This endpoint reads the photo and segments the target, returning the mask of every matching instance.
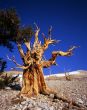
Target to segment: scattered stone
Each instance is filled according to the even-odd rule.
[[[9,87],[5,87],[5,90],[11,90],[11,88]]]
[[[50,98],[54,98],[54,94],[50,94],[49,96]]]
[[[81,99],[77,98],[76,101],[76,103],[80,105],[81,104],[83,104],[83,101]]]
[[[43,109],[39,107],[35,107],[31,110],[41,110]]]
[[[61,100],[62,99],[55,98],[53,94],[51,94],[48,96],[43,95],[41,94],[37,96],[39,97],[33,97],[29,98],[25,97],[17,97],[17,95],[20,91],[10,89],[10,87],[6,87],[5,89],[1,89],[0,92],[0,109],[3,110],[87,110],[87,79],[86,77],[83,81],[83,79],[79,81],[80,80],[75,80],[75,79],[71,81],[60,80],[56,80],[56,82],[55,84],[55,80],[50,80],[47,82],[48,86],[54,88],[55,90],[55,87],[58,93],[58,96],[63,97],[65,96],[67,98],[73,100],[79,105],[81,105],[82,108],[71,105],[73,106],[71,108],[69,108],[69,104]],[[12,86],[14,86],[13,84]]]
[[[55,110],[56,109],[52,106],[48,108],[51,110]]]

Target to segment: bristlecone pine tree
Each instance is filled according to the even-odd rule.
[[[42,45],[40,40],[39,42],[38,36],[40,31],[40,29],[35,23],[36,29],[34,35],[34,43],[32,47],[31,48],[30,42],[31,44],[30,39],[33,33],[32,28],[28,27],[22,28],[20,28],[19,21],[18,17],[16,13],[13,9],[9,10],[5,10],[0,12],[1,20],[0,25],[1,25],[0,29],[1,33],[0,37],[2,38],[1,43],[4,42],[8,43],[8,41],[15,42],[18,48],[20,55],[21,58],[23,62],[23,64],[22,66],[16,62],[15,57],[9,58],[8,56],[8,59],[14,62],[18,68],[22,68],[23,70],[23,85],[20,94],[26,96],[30,97],[35,95],[36,97],[39,93],[46,94],[54,93],[54,91],[52,90],[46,85],[43,72],[43,68],[47,68],[51,66],[56,64],[56,60],[57,56],[71,56],[72,54],[73,49],[77,48],[74,46],[70,48],[65,52],[61,51],[53,51],[52,53],[52,57],[47,61],[43,59],[43,55],[46,49],[48,49],[48,46],[51,44],[57,43],[59,41],[53,40],[51,38],[51,34],[52,26],[49,30],[49,38],[46,38],[43,33],[43,35],[42,35],[44,39],[44,43]],[[27,49],[27,51],[25,54],[23,48],[22,49],[22,44],[26,44],[25,45]]]

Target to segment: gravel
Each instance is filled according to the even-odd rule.
[[[70,104],[59,99],[54,99],[54,95],[52,94],[49,95],[51,96],[47,96],[40,94],[39,93],[38,97],[25,98],[20,97],[22,98],[17,97],[17,94],[21,91],[13,90],[7,87],[6,89],[1,89],[0,92],[0,110],[87,110],[87,78],[78,78],[80,79],[75,79],[70,81],[62,80],[46,80],[47,83],[50,88],[55,89],[60,97],[66,97],[67,99],[75,101],[76,104],[79,105],[80,107],[75,106],[74,105],[70,105]],[[79,108],[81,107],[82,107],[83,108]]]

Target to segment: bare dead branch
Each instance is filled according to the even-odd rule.
[[[56,52],[52,52],[52,56],[48,61],[44,60],[43,59],[42,64],[43,68],[47,68],[53,65],[58,65],[56,63],[56,59],[58,55],[57,56]]]
[[[85,107],[80,104],[76,103],[74,100],[70,100],[70,99],[64,96],[59,96],[56,92],[54,95],[54,99],[58,99],[64,101],[62,102],[66,102],[70,105],[68,106],[74,106],[81,110],[85,110]]]
[[[15,63],[17,67],[16,68],[26,69],[30,66],[23,66],[17,63],[14,56],[11,58],[7,55],[7,59]]]
[[[54,44],[60,42],[60,40],[58,41],[59,40],[54,40],[50,38],[46,39],[44,36],[44,45],[42,46],[43,50],[46,50],[48,48],[49,44]]]
[[[75,48],[79,48],[77,46],[73,46],[66,51],[67,52],[59,51],[53,51],[52,53],[55,57],[55,55],[60,56],[72,56],[73,53],[72,52]]]
[[[24,70],[29,68],[29,66],[21,66],[19,67],[15,67],[17,68],[24,69]]]
[[[52,30],[52,26],[50,26],[48,31],[48,35],[51,39],[52,34],[51,36]]]
[[[20,53],[21,58],[24,58],[25,55],[21,46],[21,44],[17,43],[17,46]]]
[[[33,46],[34,49],[38,44],[38,35],[40,31],[40,28],[36,25],[38,24],[34,23],[36,27],[35,34],[35,40]]]
[[[68,51],[65,52],[61,51],[53,51],[52,53],[53,57],[56,56],[71,56],[72,54],[72,52]]]
[[[30,43],[31,42],[26,42],[24,43],[29,51],[31,50]]]
[[[71,56],[72,54],[72,50],[78,47],[73,46],[73,47],[69,49],[69,50],[65,52],[61,51],[53,51],[52,54],[52,58],[51,58],[47,61],[42,61],[43,68],[47,68],[51,66],[52,65],[56,65],[56,60],[57,56]]]
[[[36,29],[39,29],[36,23],[34,21],[34,25],[36,26]]]
[[[46,37],[44,33],[42,33],[42,34],[44,41],[45,43],[46,41]]]
[[[14,62],[17,66],[22,66],[16,62],[15,57],[14,55],[11,59],[7,54],[7,59]]]
[[[81,46],[73,46],[67,50],[70,52],[72,51],[76,48],[79,48]]]
[[[47,61],[42,61],[41,64],[43,68],[47,68],[51,66],[56,64],[55,61],[51,61],[49,60]]]
[[[25,55],[21,46],[21,44],[17,43],[17,46],[20,53],[20,55],[22,59],[25,64],[29,64],[29,62],[27,60]],[[25,44],[29,51],[30,51],[29,48],[30,50],[30,46],[29,42],[25,42]]]

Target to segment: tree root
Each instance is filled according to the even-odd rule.
[[[58,95],[58,93],[56,94],[54,94],[54,99],[62,100],[64,102],[68,103],[69,105],[68,109],[69,108],[73,108],[71,107],[78,108],[78,110],[87,110],[87,107],[84,106],[77,103],[73,100],[69,100],[69,99],[63,96],[63,97]]]

